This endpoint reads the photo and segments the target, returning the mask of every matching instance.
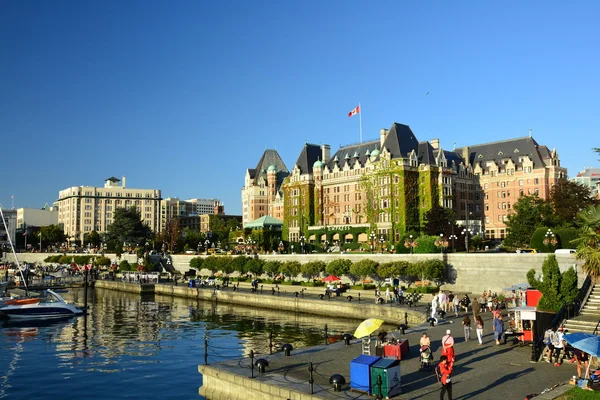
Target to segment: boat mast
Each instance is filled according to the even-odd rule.
[[[2,206],[0,204],[0,215],[2,219],[4,226],[5,232],[7,233],[7,237],[17,265],[19,271],[23,282],[25,287],[26,295],[28,295],[28,290],[27,283],[25,279],[18,259],[17,256],[11,237],[9,233],[8,227],[2,210]]]

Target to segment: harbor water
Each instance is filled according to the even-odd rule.
[[[295,348],[324,344],[326,323],[331,342],[345,332],[353,332],[357,325],[357,321],[254,309],[185,299],[157,296],[145,297],[133,294],[96,289],[88,293],[88,315],[68,320],[49,322],[18,322],[5,321],[0,324],[0,399],[117,399],[202,399],[197,392],[203,381],[197,367],[207,359],[209,364],[228,359],[238,359],[248,355],[251,350],[259,354],[269,354],[269,334],[275,347],[290,342]],[[77,289],[60,294],[68,301],[84,305],[83,290]],[[205,356],[205,339],[209,345]]]

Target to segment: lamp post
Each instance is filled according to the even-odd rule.
[[[453,235],[449,235],[451,236],[448,238],[452,240],[453,252],[455,252],[455,240],[459,238],[456,235],[452,234]]]
[[[417,244],[416,239],[413,239],[413,235],[411,234],[407,240],[406,238],[404,245],[405,247],[410,249],[410,254],[413,254],[413,248],[417,246]]]
[[[472,230],[464,228],[461,234],[464,235],[465,239],[465,243],[467,254],[469,251],[469,243],[470,237],[472,233]]]
[[[383,253],[383,249],[384,239],[383,235],[381,235],[379,240],[380,244],[381,253]]]
[[[301,235],[299,239],[300,239],[301,249],[301,254],[305,254],[305,236],[303,235]]]
[[[444,239],[444,234],[442,233],[441,232],[440,236],[441,237],[434,242],[435,246],[436,246],[440,247],[440,251],[441,255],[443,253],[443,249],[448,246],[448,241]]]
[[[374,232],[371,232],[369,236],[370,240],[370,242],[371,252],[374,253],[375,248],[375,244],[376,236]]]
[[[208,250],[210,245],[210,241],[207,239],[206,239],[204,244],[205,244],[206,255],[207,253],[208,255]]]
[[[201,252],[202,246],[201,242],[199,240],[197,247],[197,253],[199,254]]]
[[[556,241],[555,235],[551,229],[549,228],[546,233],[543,242],[549,249],[557,244],[557,239]]]

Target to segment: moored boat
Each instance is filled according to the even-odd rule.
[[[15,304],[9,304],[6,301],[4,306],[0,308],[0,313],[11,319],[52,319],[73,317],[82,314],[82,310],[67,302],[58,294],[51,290],[47,290],[47,296],[42,298],[28,299],[20,299],[23,300],[31,300],[28,302],[22,302]],[[37,302],[31,301],[36,299]]]

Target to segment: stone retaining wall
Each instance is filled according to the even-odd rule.
[[[435,258],[442,258],[448,265],[449,282],[444,285],[444,289],[460,292],[482,293],[484,289],[499,292],[514,284],[527,283],[526,272],[532,268],[541,274],[543,261],[548,254],[486,253],[403,254],[364,254],[360,253],[344,254],[329,254],[295,255],[261,255],[260,258],[265,260],[296,261],[303,263],[315,260],[320,260],[327,263],[337,258],[347,258],[354,262],[367,258],[375,260],[381,263],[400,260],[412,262]],[[574,265],[579,275],[580,286],[585,277],[581,270],[581,263],[577,261],[574,254],[560,254],[556,256],[562,271]],[[195,256],[189,255],[174,255],[172,258],[174,267],[183,273],[189,270],[189,262]],[[51,254],[45,253],[21,253],[17,255],[21,262],[40,263]],[[121,259],[126,259],[130,262],[136,262],[136,255],[124,254]],[[13,253],[5,253],[5,261],[14,262]],[[201,275],[208,275],[210,271],[202,270]],[[108,258],[115,259],[116,255],[106,254]]]

